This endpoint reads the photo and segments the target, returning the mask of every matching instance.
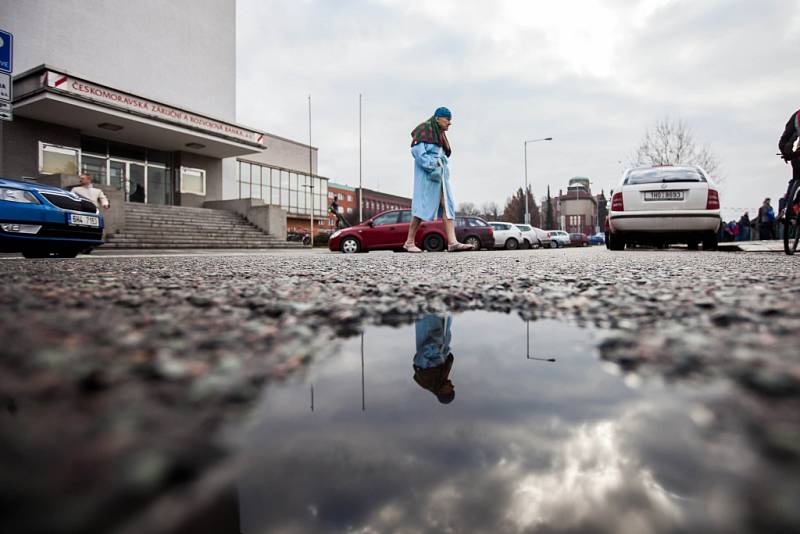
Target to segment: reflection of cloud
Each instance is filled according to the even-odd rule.
[[[556,522],[562,528],[570,528],[605,516],[604,525],[612,532],[640,532],[661,531],[665,525],[679,520],[682,514],[680,509],[665,489],[661,487],[647,468],[640,466],[638,459],[623,456],[620,423],[605,421],[580,426],[561,448],[551,471],[526,475],[518,483],[508,510],[508,518],[521,530]],[[638,491],[641,496],[626,507],[618,497]]]

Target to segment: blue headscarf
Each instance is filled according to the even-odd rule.
[[[445,107],[438,107],[434,113],[434,117],[443,117],[448,119],[452,119],[452,115],[449,109]]]

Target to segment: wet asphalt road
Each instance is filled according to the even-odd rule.
[[[731,418],[782,471],[798,474],[800,447],[800,258],[775,254],[639,250],[615,252],[598,248],[418,255],[384,253],[349,256],[325,253],[216,254],[93,256],[70,260],[34,260],[0,259],[0,396],[3,402],[0,483],[20,488],[1,505],[18,510],[10,525],[20,532],[58,525],[90,532],[126,524],[134,532],[142,516],[168,514],[154,498],[172,487],[211,486],[227,455],[213,435],[220,424],[245,412],[269,380],[281,380],[297,368],[331,350],[326,334],[354,335],[363,323],[402,324],[423,313],[477,309],[517,313],[526,318],[560,318],[612,330],[600,347],[601,356],[627,372],[695,382],[720,380],[731,383],[736,393],[718,414],[721,421]],[[800,476],[788,476],[780,484],[762,483],[797,503],[800,496]],[[800,525],[800,512],[769,498],[769,513],[788,524]],[[68,504],[53,506],[48,516],[36,512],[43,500],[53,504],[78,483],[83,489]]]

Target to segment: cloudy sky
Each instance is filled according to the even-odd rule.
[[[800,68],[795,57],[800,47],[800,2],[787,0],[577,0],[569,2],[415,0],[237,0],[237,117],[240,122],[297,140],[308,140],[307,95],[312,94],[312,144],[319,147],[319,173],[338,182],[358,185],[358,94],[363,93],[363,186],[408,196],[411,189],[410,131],[442,104],[453,111],[451,176],[457,201],[501,203],[524,181],[523,140],[551,136],[555,140],[528,145],[528,175],[537,199],[549,184],[555,193],[573,176],[589,176],[595,190],[615,186],[630,155],[647,128],[662,118],[682,119],[690,125],[698,141],[712,149],[721,163],[723,208],[756,208],[766,194],[774,198],[782,194],[790,172],[776,156],[776,142],[790,113],[800,107]]]

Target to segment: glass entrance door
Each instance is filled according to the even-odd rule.
[[[119,160],[109,160],[109,177],[110,185],[118,188],[122,190],[124,197],[127,201],[143,203],[147,201],[145,164]]]
[[[127,196],[125,188],[126,184],[127,168],[127,162],[111,160],[109,163],[109,176],[110,182],[108,184],[121,190],[122,190],[127,200]]]
[[[129,193],[128,195],[129,201],[142,203],[146,202],[145,166],[142,164],[130,162],[132,163],[128,163],[129,171],[128,189]]]

